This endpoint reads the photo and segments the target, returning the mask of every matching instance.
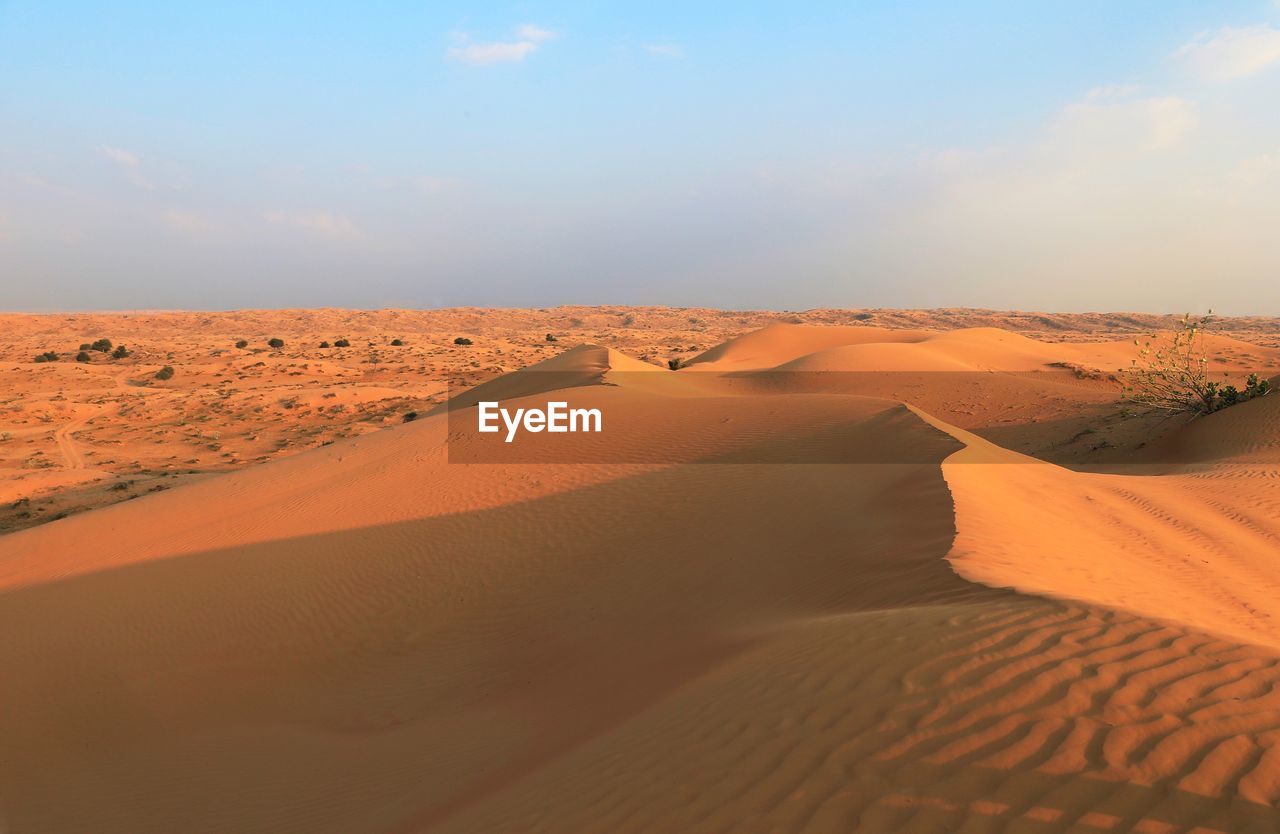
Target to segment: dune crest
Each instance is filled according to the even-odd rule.
[[[432,412],[436,413],[451,408],[463,408],[485,400],[495,401],[510,400],[560,390],[592,385],[615,384],[621,379],[628,379],[637,374],[658,373],[662,369],[626,355],[619,351],[593,344],[582,344],[569,349],[553,357],[502,375],[457,394]]]
[[[1008,587],[1024,592],[1121,608],[1148,617],[1171,619],[1205,631],[1280,650],[1280,571],[1276,571],[1280,542],[1280,496],[1276,495],[1273,468],[1236,466],[1188,474],[1132,475],[1080,473],[1004,449],[917,411],[923,419],[967,445],[943,461],[942,468],[956,506],[957,536],[948,558],[963,577],[994,587]],[[1233,416],[1227,411],[1206,420]]]

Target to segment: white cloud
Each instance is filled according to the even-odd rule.
[[[446,52],[448,59],[475,66],[482,66],[500,63],[521,62],[529,55],[538,50],[541,44],[554,39],[558,36],[554,31],[532,24],[522,24],[515,29],[515,40],[489,42],[469,43],[449,48]],[[460,38],[465,40],[469,37],[464,34]]]
[[[1280,152],[1261,154],[1246,158],[1239,162],[1231,173],[1233,182],[1243,188],[1262,187],[1275,188],[1271,179],[1280,175]]]
[[[532,24],[522,24],[516,29],[516,34],[519,39],[536,43],[540,43],[557,38],[557,33],[551,30]]]
[[[140,164],[140,159],[138,155],[132,152],[118,148],[104,145],[95,149],[103,157],[120,167],[130,169],[137,169]]]
[[[291,227],[331,240],[345,242],[359,242],[367,239],[367,235],[348,218],[344,215],[325,211],[290,211],[274,210],[264,213],[263,218],[272,225]]]
[[[1199,123],[1195,105],[1186,99],[1175,96],[1136,98],[1113,94],[1099,95],[1094,90],[1085,99],[1064,108],[1053,126],[1054,139],[1097,153],[1107,154],[1134,150],[1152,152],[1170,149],[1178,145]]]
[[[1203,33],[1177,51],[1176,55],[1183,60],[1200,76],[1214,80],[1229,80],[1250,76],[1280,63],[1280,30],[1266,24],[1247,27],[1224,27],[1213,34]]]
[[[1086,94],[1086,99],[1095,101],[1102,100],[1117,100],[1129,97],[1139,91],[1138,85],[1126,84],[1114,84],[1095,87]]]
[[[129,182],[138,188],[145,190],[156,190],[157,187],[154,182],[142,173],[142,158],[134,152],[116,147],[102,145],[94,149],[102,157],[124,172]]]
[[[656,43],[654,44],[646,44],[642,47],[651,55],[662,58],[680,58],[684,56],[684,52],[683,48],[675,44]]]

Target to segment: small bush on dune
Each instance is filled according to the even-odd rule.
[[[106,353],[111,351],[113,347],[113,343],[108,339],[103,338],[95,341],[91,344],[90,349],[99,352]]]
[[[92,349],[92,343],[81,343],[78,349],[81,351],[87,351]]]
[[[672,358],[667,361],[667,367],[673,371],[681,369],[684,365],[684,361],[680,358]]]
[[[283,340],[279,338],[273,338],[268,341],[269,347],[276,349],[282,348],[286,344]]]
[[[34,357],[34,361],[38,363],[55,362],[59,360],[59,355],[53,351],[47,351]]]
[[[236,342],[235,345],[236,348],[241,349],[247,348],[249,344],[247,340],[241,339]]]
[[[404,346],[404,343],[402,339],[397,338],[392,340],[390,344],[397,347]]]
[[[78,362],[86,363],[91,361],[91,357],[89,352],[85,351],[81,351],[76,355],[75,360]]]
[[[323,341],[319,343],[319,348],[326,349],[332,347],[328,341]]]
[[[123,345],[118,345],[111,355],[113,359],[120,359],[128,357],[130,355],[130,351]]]
[[[1208,361],[1204,345],[1204,333],[1213,322],[1211,310],[1207,315],[1199,317],[1183,316],[1179,328],[1166,338],[1153,336],[1145,340],[1134,340],[1139,347],[1139,355],[1122,374],[1122,396],[1124,400],[1156,410],[1199,415],[1206,414],[1270,393],[1271,384],[1254,373],[1249,376],[1244,391],[1232,385],[1210,379],[1207,369]]]
[[[162,381],[170,379],[173,377],[175,372],[173,366],[166,365],[156,372],[155,378]]]
[[[456,337],[453,343],[456,345],[461,345],[465,346],[474,344],[469,338],[464,337]]]
[[[405,413],[403,418],[404,422],[408,423],[413,421],[417,419],[419,413],[412,411]]]
[[[334,342],[334,346],[338,348],[345,348],[350,346],[350,343],[348,339],[342,338],[343,339],[338,339]]]
[[[557,337],[551,333],[547,333],[545,337],[545,341],[550,343],[551,342],[557,342]]]

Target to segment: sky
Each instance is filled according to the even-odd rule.
[[[286,307],[552,306],[566,304],[709,306],[722,308],[921,307],[1280,314],[1280,1],[1090,0],[1068,3],[982,2],[637,3],[315,2],[0,2],[0,309],[13,311]]]

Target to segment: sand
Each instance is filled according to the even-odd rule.
[[[389,373],[326,357],[323,376],[289,377],[310,355],[218,360],[238,368],[268,362],[232,396],[297,399],[244,429],[262,434],[325,425],[315,447],[192,475],[189,483],[0,536],[0,665],[7,673],[0,717],[0,818],[12,832],[624,832],[1272,832],[1280,829],[1280,665],[1276,403],[1267,397],[1188,424],[1119,416],[1112,373],[1134,349],[1110,327],[1050,339],[991,327],[941,329],[925,314],[874,323],[780,324],[723,339],[674,373],[659,366],[667,330],[541,338],[548,313],[492,311],[537,329],[512,329],[501,349],[521,365],[454,383],[454,411],[442,410],[451,375],[416,372],[456,350],[439,326],[430,342],[396,319],[416,355]],[[215,362],[199,382],[115,387],[114,377],[140,380],[146,356],[131,366],[56,367],[64,394],[27,401],[58,420],[14,427],[37,444],[74,445],[60,467],[10,467],[26,477],[59,473],[39,490],[95,489],[123,478],[92,456],[109,437],[144,450],[194,391],[217,390]],[[555,397],[604,410],[608,431],[572,444],[545,435],[498,463],[459,463],[494,449],[457,428],[480,392],[519,404]],[[1280,348],[1246,325],[1213,343],[1215,373],[1280,372]],[[344,437],[344,422],[296,416],[321,393],[396,406]],[[417,377],[420,396],[387,399]],[[150,319],[158,352],[174,340]],[[336,325],[316,312],[329,337],[355,328]]]

